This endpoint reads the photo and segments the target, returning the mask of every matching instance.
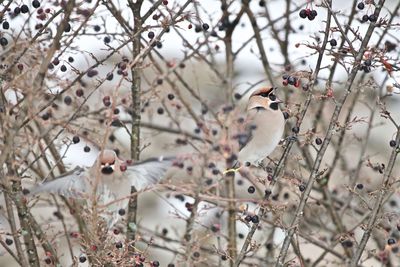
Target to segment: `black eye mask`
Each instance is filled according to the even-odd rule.
[[[268,106],[273,110],[278,110],[279,106],[278,108],[278,103],[274,102],[275,103],[272,103]]]

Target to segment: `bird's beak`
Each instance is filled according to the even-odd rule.
[[[274,102],[280,104],[278,103],[283,103],[283,101],[281,99],[277,98],[276,99]]]

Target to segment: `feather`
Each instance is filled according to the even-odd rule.
[[[160,157],[158,158],[151,158],[141,162],[132,165],[127,167],[127,173],[132,185],[138,190],[142,190],[147,187],[155,184],[159,182],[164,176],[167,171],[173,164],[176,159],[175,157]]]
[[[85,175],[85,169],[77,166],[74,170],[70,172],[58,177],[53,180],[47,182],[47,181],[37,186],[30,190],[30,195],[36,195],[44,192],[49,193],[61,195],[65,197],[76,198],[83,198],[87,190],[87,183]]]

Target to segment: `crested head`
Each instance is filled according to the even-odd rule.
[[[116,153],[112,150],[105,149],[102,153],[101,152],[99,156],[100,162],[100,163],[104,165],[108,163],[108,164],[112,164],[114,163],[117,156],[116,157]]]
[[[252,93],[249,99],[247,110],[256,109],[263,109],[273,111],[279,111],[279,109],[278,104],[282,102],[276,97],[275,92],[276,88],[270,87],[264,87],[260,89],[259,89]]]

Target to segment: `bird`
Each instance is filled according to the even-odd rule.
[[[75,199],[82,199],[89,203],[93,203],[93,195],[96,196],[97,205],[107,207],[107,219],[108,227],[111,228],[117,221],[117,213],[121,208],[125,208],[128,204],[131,193],[131,186],[134,186],[137,191],[141,191],[151,185],[157,184],[165,175],[168,170],[173,166],[176,161],[176,157],[167,157],[151,158],[146,160],[133,163],[121,160],[113,150],[105,149],[99,153],[95,162],[91,167],[87,168],[76,166],[73,170],[62,175],[50,181],[45,181],[29,190],[29,196],[36,196],[43,193],[49,193]],[[110,212],[112,216],[109,216]]]
[[[278,99],[275,93],[276,88],[272,87],[264,87],[253,92],[249,98],[247,106],[247,116],[244,123],[244,131],[235,136],[239,142],[239,147],[238,159],[235,165],[240,164],[240,166],[250,166],[252,165],[257,167],[262,166],[263,160],[271,154],[280,142],[285,128],[285,121],[284,116],[278,105],[283,102]]]

